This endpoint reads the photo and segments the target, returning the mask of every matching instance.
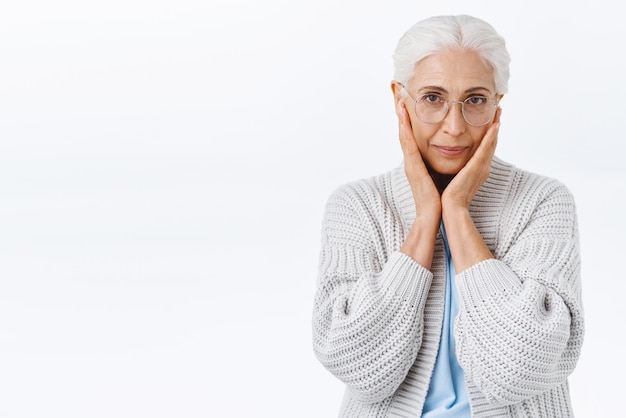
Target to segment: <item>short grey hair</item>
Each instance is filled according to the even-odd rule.
[[[485,62],[493,68],[496,94],[503,94],[508,91],[509,69],[510,57],[505,45],[505,41],[490,24],[480,19],[466,15],[456,16],[436,16],[428,18],[417,23],[407,30],[400,39],[393,55],[394,69],[394,80],[407,85],[413,75],[416,63],[431,55],[439,52],[472,50],[477,52]]]

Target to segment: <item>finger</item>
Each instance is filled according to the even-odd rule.
[[[404,158],[405,171],[410,180],[416,178],[426,178],[423,176],[427,176],[427,170],[416,142],[413,133],[408,111],[404,103],[399,102],[397,106],[397,110],[399,121],[399,133],[401,146]]]
[[[497,143],[500,124],[499,120],[500,114],[500,110],[498,110],[494,118],[494,122],[489,127],[477,149],[473,157],[468,161],[467,166],[474,168],[471,169],[477,169],[480,167],[489,167],[495,153]]]
[[[500,124],[495,122],[489,129],[483,138],[476,153],[482,158],[491,160],[491,159],[495,153],[496,148],[498,139],[498,135]]]
[[[417,147],[414,139],[410,121],[408,113],[404,103],[400,102],[398,104],[399,132],[400,140],[403,151],[405,154],[405,156],[413,156],[417,151]]]
[[[491,156],[493,156],[497,144],[498,136],[500,125],[500,118],[502,110],[499,106],[494,117],[494,120],[485,134],[477,152],[481,152],[481,149],[487,152],[491,151]]]
[[[495,116],[494,117],[493,123],[500,123],[500,119],[502,111],[502,109],[501,107],[497,107]]]
[[[404,103],[400,102],[399,102],[397,106],[398,120],[399,118],[400,128],[403,130],[410,128],[410,121],[408,113]],[[401,134],[405,134],[408,132],[405,132],[401,131]]]

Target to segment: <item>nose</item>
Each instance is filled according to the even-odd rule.
[[[462,113],[462,102],[456,101],[449,101],[448,104],[449,108],[447,113],[443,121],[442,127],[444,132],[452,136],[459,136],[465,132],[466,126],[466,122]]]

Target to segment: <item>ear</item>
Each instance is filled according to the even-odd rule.
[[[404,89],[401,83],[400,83],[396,81],[391,81],[391,88],[394,98],[394,103],[397,105],[402,99],[404,95]]]
[[[504,94],[498,94],[496,98],[498,104],[498,106],[500,102],[504,96]]]
[[[405,96],[405,92],[403,87],[402,84],[396,81],[392,81],[391,84],[391,88],[394,98],[394,106],[397,116],[400,117],[400,115],[398,112],[398,106]]]

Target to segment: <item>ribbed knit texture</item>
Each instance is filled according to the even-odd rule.
[[[566,377],[575,369],[582,345],[584,329],[580,282],[579,244],[574,200],[567,189],[557,181],[522,171],[494,157],[490,176],[474,198],[470,210],[474,222],[495,258],[481,262],[461,272],[456,277],[460,301],[459,314],[455,322],[457,356],[465,374],[473,417],[573,417]],[[402,166],[389,173],[343,186],[334,192],[328,202],[323,225],[319,280],[314,304],[313,323],[314,351],[321,363],[347,386],[339,417],[420,417],[438,349],[444,306],[445,280],[445,259],[441,235],[437,237],[433,262],[430,272],[399,250],[415,219],[415,204]]]

